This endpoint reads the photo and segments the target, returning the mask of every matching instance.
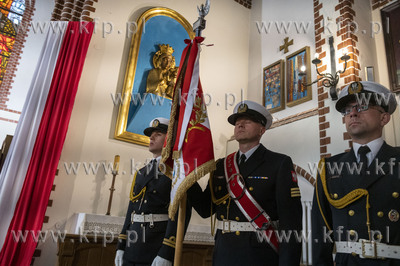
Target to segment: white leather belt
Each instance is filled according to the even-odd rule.
[[[217,229],[219,229],[223,231],[225,233],[229,232],[242,231],[256,231],[256,229],[252,226],[250,222],[239,222],[223,219],[225,220],[218,220],[217,223]]]
[[[385,244],[374,241],[369,241],[364,239],[360,239],[359,242],[355,242],[337,241],[335,242],[336,248],[336,253],[357,254],[361,257],[359,258],[378,259],[385,258],[400,259],[400,246],[390,245]]]
[[[132,213],[131,216],[131,221],[132,223],[136,222],[140,222],[145,223],[143,222],[148,222],[150,223],[150,227],[152,227],[154,226],[154,222],[157,222],[168,221],[168,214],[140,214]]]

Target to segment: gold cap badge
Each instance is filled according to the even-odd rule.
[[[359,93],[363,90],[363,86],[362,83],[358,82],[354,82],[350,84],[348,88],[348,94],[352,94]]]
[[[247,111],[248,109],[248,105],[244,103],[242,104],[238,107],[238,111],[236,112],[240,113],[243,113]]]
[[[159,124],[160,123],[158,119],[154,119],[153,124],[152,122],[152,127],[157,127]]]

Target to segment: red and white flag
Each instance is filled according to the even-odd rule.
[[[67,131],[84,63],[94,27],[94,22],[80,22],[54,21],[50,27],[43,46],[21,115],[0,176],[0,266],[16,265],[21,266],[30,265],[39,237],[58,165]],[[26,237],[20,239],[21,234]]]
[[[208,117],[199,76],[200,43],[205,39],[201,37],[196,37],[192,40],[184,40],[187,45],[182,54],[178,74],[178,78],[175,87],[167,136],[163,151],[163,161],[167,168],[167,175],[172,178],[171,194],[171,198],[169,210],[169,217],[174,218],[181,199],[187,190],[200,178],[215,169],[215,164],[212,139]]]

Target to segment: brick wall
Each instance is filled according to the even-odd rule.
[[[327,153],[327,145],[330,144],[330,139],[327,135],[326,131],[330,126],[329,122],[326,119],[326,114],[330,112],[330,107],[325,105],[325,100],[328,99],[328,92],[324,88],[320,80],[317,84],[318,110],[319,122],[320,151],[320,158],[332,156]],[[322,48],[326,43],[326,39],[322,37],[325,30],[323,22],[324,18],[320,12],[323,7],[323,3],[318,0],[314,0],[314,19],[315,41],[315,45],[316,53],[318,53],[318,58],[323,62],[318,65],[318,71],[321,73],[327,70],[326,60],[322,60],[327,57],[326,51],[323,51]]]
[[[295,172],[305,178],[311,185],[315,186],[315,181],[316,181],[310,173],[309,173],[304,169],[297,165],[293,164]]]
[[[252,5],[252,0],[233,0],[236,2],[240,4],[249,9],[251,9]]]
[[[19,64],[19,60],[21,59],[22,53],[24,46],[25,41],[29,31],[29,27],[26,25],[30,25],[35,9],[35,0],[26,1],[25,5],[26,5],[19,30],[14,43],[12,52],[8,62],[5,74],[2,82],[0,86],[0,110],[8,112],[14,114],[21,114],[20,110],[15,110],[9,109],[7,103],[9,100],[9,96],[11,92],[16,70]],[[5,121],[12,123],[17,123],[18,121],[4,117],[0,117],[0,120]]]
[[[384,6],[389,3],[393,1],[396,1],[394,0],[373,0],[371,1],[372,9],[373,10],[374,10]]]
[[[356,81],[361,81],[360,72],[361,69],[359,61],[359,51],[357,47],[358,37],[354,33],[354,19],[357,14],[353,8],[354,0],[339,0],[339,4],[335,6],[335,11],[340,11],[340,16],[336,19],[336,23],[338,23],[339,27],[338,31],[336,33],[339,41],[336,49],[339,50],[345,48],[347,49],[347,53],[350,57],[347,63],[347,68],[344,73],[340,74],[340,78],[344,80],[344,84],[341,89],[350,83]],[[349,141],[349,149],[345,150],[347,151],[351,148],[352,144],[350,136],[347,132],[343,132],[343,139]],[[344,68],[344,63],[340,60],[340,64],[339,68],[342,69]],[[344,124],[344,117],[342,121]]]
[[[61,21],[81,21],[79,20],[88,21],[94,21],[90,16],[90,12],[95,12],[95,8],[93,7],[94,3],[99,1],[97,0],[55,0],[55,6],[53,11],[51,20],[56,21],[60,20]]]
[[[326,39],[329,35],[325,34],[330,30],[324,28],[324,19],[322,11],[335,19],[336,32],[332,32],[334,35],[335,52],[343,51],[345,47],[350,58],[347,63],[347,68],[345,72],[340,74],[340,80],[345,82],[339,89],[343,89],[345,86],[354,81],[361,81],[360,74],[361,69],[359,61],[358,38],[354,33],[354,29],[356,13],[353,7],[355,0],[335,0],[338,2],[334,6],[334,10],[329,10],[333,7],[324,7],[328,2],[320,0],[314,0],[314,15],[316,52],[320,54],[318,58],[323,61],[318,67],[319,72],[324,72],[328,69],[327,62],[331,62],[328,54],[329,48],[326,43]],[[328,94],[321,81],[317,83],[318,89],[318,103],[320,146],[320,158],[332,156],[328,151],[328,145],[331,144],[331,138],[327,134],[327,130],[331,127],[326,115],[331,112],[331,108],[326,104],[329,99]],[[345,62],[339,59],[335,62],[337,70],[344,70]],[[349,147],[351,147],[350,137],[347,133],[343,133],[343,139],[349,141]],[[338,58],[342,55],[338,53]]]
[[[344,78],[344,81],[346,85],[354,81],[360,81],[360,70],[361,70],[358,58],[359,54],[359,50],[357,48],[358,37],[353,34],[354,30],[354,19],[356,14],[353,8],[354,0],[339,0],[339,4],[335,7],[335,11],[340,11],[340,16],[336,20],[337,25],[341,28],[337,31],[337,37],[339,37],[339,42],[336,49],[339,50],[346,48],[350,57],[348,61],[346,72],[342,74],[340,74],[340,78]],[[339,62],[342,70],[344,67],[344,62]]]

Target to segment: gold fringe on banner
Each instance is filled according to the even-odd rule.
[[[216,166],[215,164],[215,160],[210,160],[193,170],[190,174],[185,177],[185,179],[180,185],[176,192],[175,197],[173,202],[170,202],[169,211],[169,216],[171,220],[174,220],[176,212],[179,206],[180,200],[189,188],[199,179],[205,175],[215,170]]]

